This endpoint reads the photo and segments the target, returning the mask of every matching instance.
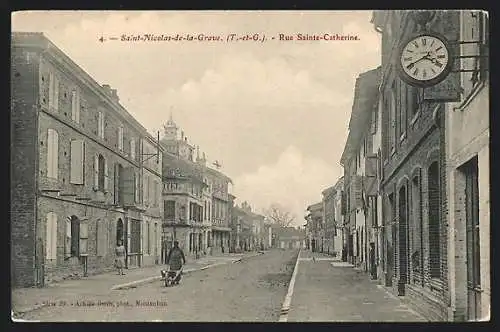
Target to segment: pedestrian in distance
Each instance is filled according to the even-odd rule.
[[[123,241],[119,240],[117,246],[115,250],[116,256],[115,263],[115,267],[117,268],[119,276],[120,275],[124,275],[123,270],[123,269],[125,265],[125,252],[126,254],[125,248],[123,245]]]

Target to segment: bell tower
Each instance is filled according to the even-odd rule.
[[[177,126],[173,120],[172,115],[172,113],[170,113],[169,119],[165,125],[163,126],[164,128],[164,139],[167,140],[177,140],[178,127]]]

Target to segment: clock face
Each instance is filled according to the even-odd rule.
[[[431,83],[435,84],[445,78],[451,66],[451,62],[449,49],[442,39],[431,35],[420,35],[412,38],[404,44],[400,52],[399,66],[405,76],[414,84],[422,84]]]

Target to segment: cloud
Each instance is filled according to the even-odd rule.
[[[267,208],[273,203],[278,203],[293,212],[296,216],[295,225],[303,225],[303,220],[304,212],[308,205],[315,203],[321,200],[321,192],[317,188],[322,188],[331,183],[339,176],[334,169],[321,159],[307,157],[297,148],[293,146],[288,146],[278,157],[275,163],[261,166],[257,170],[243,175],[235,179],[234,192],[237,198],[237,202],[248,201],[255,210],[260,211]]]

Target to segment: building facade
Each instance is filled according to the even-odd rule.
[[[95,273],[112,269],[115,258],[115,248],[122,240],[127,250],[127,266],[141,266],[143,262],[142,249],[144,214],[142,183],[142,140],[150,137],[146,130],[121,106],[116,92],[107,85],[101,86],[41,33],[12,33],[12,56],[12,94],[11,123],[12,129],[11,182],[11,216],[12,274],[13,286],[43,285],[47,281],[56,280],[69,275]]]
[[[323,202],[318,202],[307,207],[308,214],[306,217],[307,222],[306,229],[306,233],[308,235],[306,247],[310,248],[311,251],[316,252],[323,252],[324,231],[323,212]]]
[[[373,203],[372,199],[375,180],[374,157],[372,153],[373,139],[371,130],[373,114],[377,107],[378,87],[380,80],[381,70],[378,68],[362,74],[357,78],[356,82],[353,107],[349,124],[349,133],[340,162],[344,167],[344,190],[346,194],[347,211],[346,211],[348,254],[348,260],[357,266],[362,267],[365,271],[369,271],[375,263],[373,256],[375,251],[371,215]]]
[[[322,209],[324,224],[325,231],[324,248],[324,252],[329,255],[334,255],[334,238],[336,230],[334,219],[334,191],[332,186],[322,191]]]
[[[340,177],[333,187],[334,193],[333,203],[334,205],[334,221],[336,229],[334,236],[334,249],[337,257],[342,258],[346,255],[344,252],[346,248],[347,243],[346,239],[344,235],[344,227],[345,201],[344,192],[343,177]]]
[[[382,32],[382,61],[383,79],[380,89],[380,97],[383,103],[382,120],[382,144],[381,155],[383,163],[381,185],[384,196],[384,244],[386,256],[384,269],[385,285],[391,287],[399,296],[406,296],[420,308],[428,308],[428,317],[438,320],[446,319],[447,270],[442,268],[446,263],[446,247],[441,244],[446,244],[447,234],[445,219],[446,207],[446,198],[442,189],[445,188],[443,127],[442,105],[424,101],[423,91],[406,84],[397,77],[392,60],[396,53],[392,46],[416,30],[415,23],[407,16],[409,12],[398,11],[380,12],[384,19],[375,16],[375,26]],[[448,33],[453,33],[453,28]]]
[[[460,55],[475,57],[461,59],[461,69],[472,71],[460,73],[460,84],[463,88],[460,101],[447,104],[444,111],[446,134],[447,185],[446,190],[449,205],[448,214],[448,280],[450,291],[450,319],[458,321],[488,319],[490,315],[491,292],[490,247],[490,186],[489,153],[490,147],[489,112],[489,80],[488,57],[488,20],[487,13],[475,11],[460,11],[460,40],[473,42],[461,45]]]

